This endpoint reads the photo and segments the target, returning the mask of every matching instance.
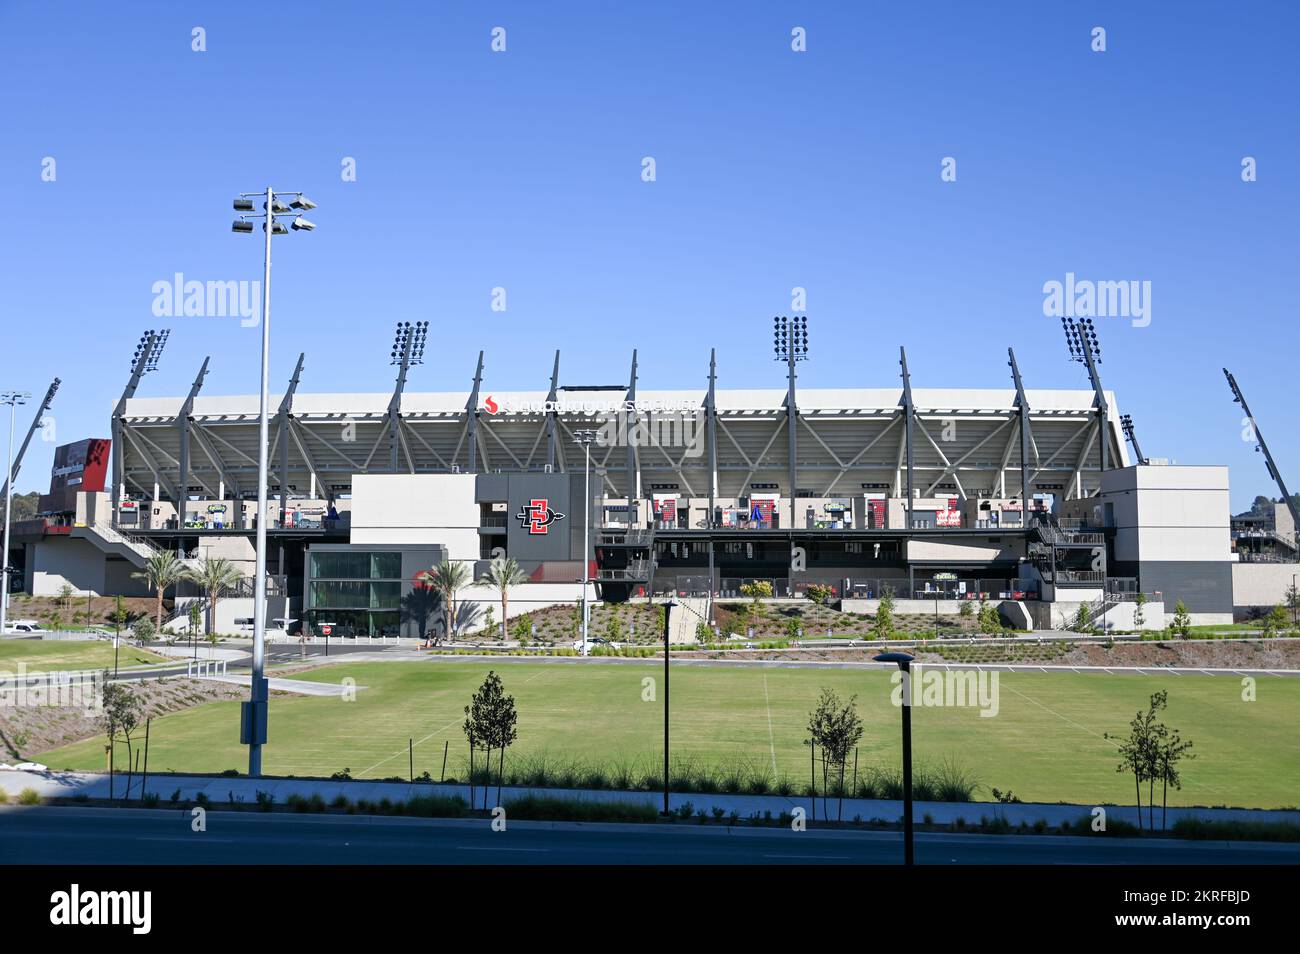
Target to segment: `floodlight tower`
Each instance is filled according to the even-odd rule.
[[[111,523],[116,524],[120,521],[120,503],[125,492],[124,477],[124,459],[125,455],[123,419],[127,401],[134,396],[144,375],[156,370],[170,334],[170,329],[149,329],[141,335],[132,358],[131,375],[114,410],[111,423],[113,478]]]
[[[582,557],[583,566],[582,581],[582,639],[581,654],[585,657],[588,653],[589,612],[588,595],[590,566],[589,555],[591,549],[590,542],[589,520],[591,505],[589,482],[590,476],[590,447],[598,438],[597,430],[591,429],[580,429],[573,432],[573,441],[583,446],[585,455],[584,474],[583,552]]]
[[[773,318],[774,338],[774,360],[787,362],[788,386],[786,403],[788,440],[788,473],[790,504],[790,527],[794,526],[796,519],[797,493],[797,425],[798,413],[796,395],[796,362],[808,359],[808,336],[806,315],[789,318],[781,316]]]
[[[264,676],[268,500],[268,443],[269,439],[268,396],[271,256],[273,235],[286,235],[290,231],[312,231],[316,226],[300,215],[317,205],[300,192],[277,192],[269,187],[263,192],[242,194],[233,201],[233,208],[239,215],[232,225],[232,232],[248,234],[254,231],[253,219],[263,218],[264,253],[259,421],[258,478],[254,596],[254,623],[250,701],[242,708],[241,742],[249,745],[249,776],[258,778],[261,773],[262,751],[267,732],[268,686]],[[254,198],[264,196],[263,213],[256,212]],[[291,227],[277,220],[277,216],[292,217]]]
[[[1098,409],[1100,453],[1100,471],[1109,470],[1109,410],[1097,367],[1101,362],[1100,346],[1091,318],[1074,319],[1062,317],[1062,323],[1071,360],[1085,365],[1095,394],[1094,405]]]
[[[1225,367],[1223,371],[1233,395],[1234,402],[1240,404],[1243,412],[1249,422],[1252,434],[1256,442],[1255,451],[1263,453],[1269,475],[1274,480],[1291,515],[1295,529],[1297,545],[1300,545],[1300,509],[1290,494],[1250,410],[1234,376]]]
[[[399,449],[401,444],[400,423],[400,409],[408,372],[411,366],[422,364],[427,339],[428,321],[398,321],[396,327],[395,336],[391,351],[391,364],[398,366],[398,374],[393,395],[388,408],[390,436],[390,470],[397,474],[399,466]]]
[[[11,483],[16,480],[26,451],[35,432],[43,423],[43,415],[50,409],[53,400],[61,383],[61,379],[55,378],[49,387],[35,415],[23,441],[12,463],[9,473],[4,480],[2,493],[5,499],[9,497]]]
[[[1133,422],[1131,415],[1124,413],[1121,417],[1121,426],[1126,438],[1133,448],[1134,452],[1139,464],[1144,465],[1147,463],[1147,459],[1143,454],[1137,440]]]
[[[9,547],[10,537],[11,496],[6,492],[4,504],[3,549],[0,553],[0,636],[4,633],[6,626],[10,584]],[[10,410],[7,475],[12,475],[14,471],[13,436],[16,407],[21,404],[25,404],[31,396],[29,391],[5,391],[0,393],[0,404],[9,404]],[[10,479],[6,479],[6,490]]]

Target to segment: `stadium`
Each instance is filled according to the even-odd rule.
[[[304,354],[269,408],[268,615],[346,636],[412,636],[427,624],[402,610],[423,572],[444,559],[470,564],[477,579],[494,556],[513,557],[529,577],[511,603],[517,611],[589,597],[618,602],[669,595],[706,601],[736,597],[746,583],[767,582],[775,598],[799,598],[817,583],[848,611],[871,612],[886,591],[908,612],[958,613],[962,600],[992,601],[1009,624],[1022,629],[1059,627],[1083,606],[1106,627],[1132,628],[1139,592],[1149,607],[1137,624],[1160,628],[1181,600],[1197,624],[1233,621],[1235,557],[1231,544],[1227,467],[1174,465],[1141,457],[1130,421],[1099,378],[1096,333],[1086,321],[1066,326],[1071,355],[1089,370],[1090,389],[1028,388],[1010,349],[1004,389],[913,387],[903,348],[893,387],[834,389],[798,386],[807,343],[806,318],[774,323],[785,388],[725,389],[716,350],[701,362],[699,389],[666,391],[643,388],[633,351],[625,383],[595,384],[563,382],[558,350],[548,379],[537,390],[504,390],[483,379],[483,353],[467,370],[465,392],[407,392],[407,371],[422,355],[428,325],[400,323],[392,355],[399,374],[391,394],[313,393],[304,386]],[[15,558],[27,593],[145,594],[137,573],[153,552],[167,548],[190,562],[220,555],[241,569],[244,579],[222,602],[218,630],[235,631],[252,616],[259,396],[206,396],[207,359],[187,394],[153,398],[137,392],[165,348],[167,331],[143,334],[108,426],[112,435],[61,447],[39,517],[14,526]],[[205,595],[180,584],[174,620]]]

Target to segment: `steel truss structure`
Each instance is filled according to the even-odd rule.
[[[917,496],[1012,497],[1043,491],[1067,499],[1097,494],[1102,466],[1127,466],[1129,459],[1113,392],[1088,389],[1044,390],[1024,388],[1012,354],[1013,386],[1004,389],[914,388],[909,375],[899,387],[839,389],[799,388],[746,390],[719,389],[716,355],[711,355],[705,387],[698,390],[647,391],[638,387],[635,353],[626,387],[561,386],[558,350],[546,390],[503,393],[485,385],[481,352],[465,392],[409,392],[402,373],[392,393],[329,394],[300,392],[305,356],[300,356],[272,420],[270,492],[281,497],[333,498],[349,494],[353,474],[567,471],[581,468],[581,448],[574,443],[573,430],[608,424],[616,439],[592,450],[607,496],[639,500],[660,490],[698,498],[736,498],[763,489],[787,497],[828,497],[874,492],[904,498],[910,482]],[[137,499],[256,497],[258,422],[257,395],[210,397],[201,394],[209,363],[205,358],[187,396],[137,397],[137,367],[112,416],[116,488]]]

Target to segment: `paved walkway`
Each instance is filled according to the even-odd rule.
[[[270,792],[281,805],[292,794],[319,795],[327,804],[341,794],[353,802],[361,800],[401,802],[420,795],[457,796],[470,800],[469,786],[456,784],[231,777],[170,774],[150,774],[144,791],[157,794],[164,805],[178,789],[182,800],[193,800],[202,792],[213,803],[227,803],[232,799],[254,806],[259,791]],[[922,802],[914,803],[914,819],[948,825],[960,819],[970,824],[1001,817],[1014,825],[1044,821],[1051,827],[1089,817],[1093,807],[1089,805]],[[109,797],[109,777],[103,773],[0,771],[0,785],[13,799],[25,788],[32,788],[45,797]],[[727,814],[734,810],[743,817],[770,812],[774,818],[799,806],[812,817],[811,799],[780,796],[671,793],[670,808],[677,809],[688,803],[711,814],[716,806]],[[592,801],[638,803],[662,808],[662,793],[508,787],[502,789],[501,802],[527,794],[578,798]],[[1169,824],[1181,818],[1300,823],[1300,810],[1169,808]],[[844,799],[843,819],[899,821],[903,812],[901,800]],[[1106,806],[1108,818],[1137,823],[1136,809],[1131,806]],[[838,817],[838,801],[817,799],[817,817]],[[114,781],[114,796],[124,797],[128,779],[119,774]],[[131,782],[130,797],[140,798],[141,779],[137,776]],[[488,807],[498,805],[495,787],[488,794]],[[485,790],[475,788],[475,804],[481,807]],[[1157,826],[1161,815],[1158,806],[1155,815]]]

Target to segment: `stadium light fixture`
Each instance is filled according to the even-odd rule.
[[[4,507],[3,551],[0,551],[0,635],[6,630],[10,585],[10,569],[9,565],[11,510],[13,475],[13,441],[16,407],[27,402],[31,396],[30,392],[11,390],[0,392],[0,403],[9,404],[10,410],[8,449],[8,460],[4,484],[6,488]]]
[[[590,448],[597,438],[597,431],[593,429],[580,429],[573,432],[574,442],[583,446],[585,454],[584,477],[583,532],[582,571],[582,639],[581,654],[585,657],[588,653],[589,610],[588,595],[590,568],[589,558],[590,544],[589,522],[590,502],[589,482],[591,465]]]
[[[909,654],[900,652],[886,652],[874,655],[873,660],[877,662],[896,664],[902,674],[902,740],[905,865],[910,866],[914,864],[914,844],[911,739],[911,718],[912,690],[910,667],[915,657]]]
[[[240,214],[231,231],[248,234],[252,231],[252,219],[263,218],[264,242],[264,266],[262,296],[261,382],[259,408],[258,480],[254,596],[254,622],[250,700],[243,706],[241,740],[249,746],[249,777],[261,777],[262,747],[266,738],[269,686],[264,674],[265,660],[267,540],[268,510],[268,397],[270,293],[272,236],[289,234],[290,228],[276,219],[278,215],[294,216],[293,231],[311,231],[315,226],[296,216],[296,211],[316,207],[299,192],[277,192],[269,187],[262,192],[242,194],[234,199],[234,209]],[[254,212],[257,197],[263,198],[261,213]]]

